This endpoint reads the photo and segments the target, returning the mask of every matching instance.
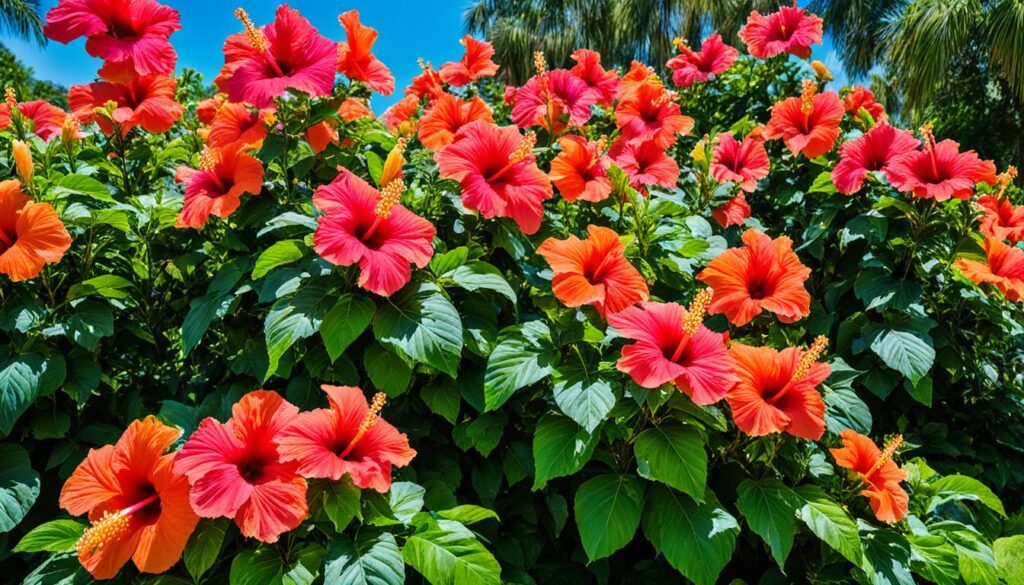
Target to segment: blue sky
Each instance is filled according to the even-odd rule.
[[[379,112],[396,100],[400,91],[419,71],[417,60],[420,56],[439,67],[443,62],[460,59],[463,48],[457,41],[463,35],[462,12],[471,0],[448,0],[426,3],[421,0],[348,0],[344,3],[326,2],[322,0],[292,0],[290,4],[304,14],[326,36],[335,40],[344,40],[344,34],[336,18],[341,10],[358,9],[364,23],[377,29],[380,34],[374,53],[395,73],[398,90],[391,98],[376,97],[373,106]],[[271,21],[278,2],[227,0],[161,0],[181,12],[182,29],[170,38],[179,55],[178,67],[192,67],[202,72],[207,81],[212,81],[223,62],[220,48],[227,35],[242,30],[232,11],[240,5],[247,9],[254,21],[261,25]],[[83,38],[65,46],[52,41],[44,49],[1,35],[0,40],[24,63],[34,69],[38,78],[57,81],[65,85],[82,84],[92,81],[101,62],[85,54]],[[813,58],[822,60],[837,76],[837,81],[844,82],[839,61],[826,36],[825,46],[815,46]],[[42,5],[45,11],[56,5],[56,0],[43,0]]]

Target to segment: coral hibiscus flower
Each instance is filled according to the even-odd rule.
[[[391,296],[411,279],[411,263],[423,269],[433,255],[434,226],[428,221],[414,214],[398,203],[402,187],[401,179],[394,179],[385,186],[382,194],[348,170],[343,169],[333,182],[317,189],[313,197],[314,204],[323,214],[318,219],[318,225],[313,241],[316,252],[330,263],[343,266],[360,265],[359,286],[381,296]]]
[[[724,334],[710,331],[702,323],[709,296],[706,291],[701,291],[689,310],[676,303],[645,302],[608,316],[608,322],[619,334],[636,341],[624,347],[616,368],[632,377],[637,384],[646,388],[657,388],[671,381],[697,404],[706,405],[719,401],[736,381]]]
[[[872,91],[861,86],[855,86],[844,98],[844,107],[846,112],[850,114],[855,118],[859,117],[862,109],[868,112],[868,113],[875,122],[885,118],[885,114],[884,107],[876,101],[875,95]]]
[[[307,93],[314,97],[330,95],[333,90],[338,52],[334,43],[322,35],[297,11],[285,4],[278,7],[274,22],[261,29],[254,25],[244,10],[238,8],[235,13],[245,27],[245,32],[229,36],[224,45],[225,63],[215,81],[218,88],[228,94],[231,101],[240,103],[247,102],[259,108],[272,107],[274,98],[283,95],[288,88]]]
[[[591,202],[598,202],[606,199],[612,190],[611,180],[607,177],[606,171],[611,161],[603,152],[602,142],[589,142],[581,137],[573,135],[563,137],[558,140],[562,151],[552,160],[549,177],[565,199],[573,203],[579,199]]]
[[[20,181],[13,179],[0,182],[0,274],[4,274],[13,281],[24,281],[35,277],[41,272],[45,264],[59,262],[73,241],[52,205],[34,202],[22,192]]]
[[[175,472],[186,475],[191,486],[190,499],[192,507],[199,516],[206,518],[232,517],[243,535],[270,543],[276,542],[281,534],[298,526],[308,513],[306,498],[307,483],[296,471],[296,464],[282,461],[276,441],[284,428],[296,418],[299,409],[273,391],[255,390],[242,397],[232,408],[232,417],[225,424],[211,418],[204,419],[179,452],[174,464]]]
[[[1010,301],[1024,301],[1024,250],[1008,245],[999,239],[990,237],[982,243],[986,253],[986,258],[984,262],[963,258],[957,259],[955,265],[966,277],[978,284],[986,283],[996,286]]]
[[[165,76],[173,74],[177,56],[169,40],[170,35],[181,28],[179,11],[151,0],[60,0],[59,4],[47,13],[44,35],[65,45],[82,36],[87,37],[86,50],[90,55],[104,59],[105,63],[99,72],[101,77],[109,81],[127,82],[135,77],[155,75]]]
[[[217,93],[214,97],[201,100],[196,104],[196,115],[201,124],[206,125],[211,124],[214,120],[218,111],[227,103],[227,95],[223,93]]]
[[[609,155],[614,161],[629,177],[631,186],[645,193],[648,186],[656,185],[668,189],[674,188],[677,184],[679,173],[679,167],[673,157],[667,155],[662,148],[653,142],[635,143],[628,143],[620,138],[615,142],[610,150]]]
[[[381,493],[387,492],[391,485],[392,467],[405,467],[416,455],[406,436],[378,415],[386,400],[383,392],[375,395],[372,404],[368,404],[362,390],[356,387],[322,385],[330,405],[330,409],[318,409],[300,414],[278,439],[282,460],[296,462],[300,474],[306,477],[338,480],[348,474],[357,487],[373,489]]]
[[[413,94],[407,94],[400,100],[386,110],[382,116],[387,128],[393,132],[397,132],[405,125],[412,125],[412,129],[415,129],[415,123],[413,119],[418,112],[422,98]]]
[[[679,134],[687,134],[693,128],[694,120],[681,114],[679,106],[673,101],[674,95],[666,90],[658,81],[643,81],[635,85],[618,104],[615,110],[615,121],[621,132],[622,138],[628,142],[634,144],[652,141],[661,149],[665,149],[674,144]]]
[[[688,87],[695,83],[703,83],[728,70],[739,54],[738,50],[725,43],[717,32],[712,34],[703,40],[700,51],[694,51],[678,38],[674,43],[680,54],[673,57],[665,64],[673,71],[672,80],[677,87]]]
[[[746,24],[739,32],[740,38],[746,43],[749,53],[753,56],[762,59],[785,53],[789,53],[804,59],[811,57],[811,44],[821,44],[823,35],[823,22],[821,18],[793,5],[792,6],[783,6],[775,13],[765,16],[754,10],[749,16]]]
[[[891,184],[901,192],[911,192],[914,196],[941,202],[953,198],[965,200],[970,198],[974,192],[975,185],[980,182],[995,184],[997,180],[995,166],[992,161],[981,160],[973,150],[961,153],[957,142],[948,139],[936,143],[929,124],[921,130],[924,140],[924,150],[911,152],[893,161],[887,169],[887,175]]]
[[[1012,245],[1024,240],[1024,206],[1014,206],[1007,198],[991,195],[987,195],[978,199],[977,203],[984,214],[980,220],[979,231],[986,236],[1009,241]]]
[[[495,50],[490,42],[476,40],[469,35],[465,35],[460,41],[466,48],[465,53],[459,62],[447,62],[440,69],[439,74],[442,80],[452,86],[459,87],[473,83],[484,77],[493,77],[500,67],[493,61]]]
[[[225,149],[205,149],[200,155],[199,170],[184,166],[177,168],[175,180],[185,184],[185,200],[177,221],[177,226],[198,229],[203,227],[211,215],[225,219],[238,208],[242,194],[258,195],[262,189],[263,163],[236,145]]]
[[[792,241],[786,237],[780,237],[774,240],[767,235],[755,229],[747,229],[742,236],[744,247],[729,249],[711,261],[697,277],[713,289],[714,295],[709,311],[713,314],[724,313],[731,323],[737,326],[745,325],[764,310],[775,313],[782,323],[792,323],[808,315],[810,308],[810,296],[803,284],[810,275],[810,269],[801,263],[797,255],[792,249]]]
[[[864,178],[872,171],[888,171],[892,162],[902,156],[916,151],[919,143],[909,131],[895,128],[882,121],[860,137],[839,146],[840,160],[831,173],[831,178],[839,192],[849,194],[855,193],[861,189]]]
[[[616,313],[642,300],[647,300],[649,293],[645,280],[624,256],[624,246],[616,232],[608,228],[591,225],[587,228],[589,236],[583,240],[571,235],[566,241],[549,238],[538,247],[537,253],[544,257],[553,270],[552,291],[567,307],[577,307],[591,303],[601,315]]]
[[[345,30],[347,42],[339,42],[337,46],[337,70],[351,80],[364,82],[376,91],[387,96],[393,93],[395,79],[390,70],[370,52],[378,36],[376,29],[362,25],[359,20],[359,11],[349,10],[339,16],[339,21]]]
[[[342,120],[350,123],[366,117],[373,117],[373,113],[364,101],[356,98],[348,98],[339,106],[338,113]]]
[[[270,110],[257,110],[249,108],[243,104],[227,103],[218,110],[206,134],[206,141],[209,146],[215,148],[221,148],[238,147],[244,149],[259,149],[267,135],[267,127],[266,123]]]
[[[765,129],[764,136],[768,139],[783,139],[787,147],[794,155],[802,154],[810,159],[830,152],[840,133],[839,125],[844,113],[843,102],[833,90],[817,94],[815,84],[809,80],[804,80],[803,96],[784,99],[773,106],[770,120]]]
[[[96,114],[96,108],[105,108],[109,101],[116,104],[110,116],[125,135],[132,127],[139,126],[152,133],[162,133],[168,131],[181,116],[184,110],[175,100],[176,81],[170,77],[150,76],[137,78],[125,84],[97,82],[82,86],[72,86],[69,92],[69,105],[76,117],[84,124],[96,122],[106,135],[112,134],[113,126],[109,118]]]
[[[30,123],[27,129],[35,134],[45,141],[49,141],[53,137],[60,134],[67,113],[60,108],[42,100],[35,100],[27,102],[16,102],[16,109],[20,116]],[[11,125],[11,107],[9,103],[2,103],[0,107],[0,129],[5,129]]]
[[[603,106],[610,106],[615,99],[619,83],[617,71],[613,69],[607,71],[600,65],[601,57],[598,52],[587,49],[578,49],[571,54],[571,58],[577,63],[568,71],[582,80],[586,85],[598,93],[599,97],[597,104]]]
[[[591,107],[600,99],[600,94],[579,77],[564,69],[558,69],[550,71],[542,71],[533,77],[523,86],[516,91],[515,99],[511,114],[511,120],[523,129],[535,126],[539,126],[556,133],[564,129],[566,125],[579,127],[585,124],[592,116]]]
[[[532,133],[522,136],[516,128],[511,126],[500,127],[485,121],[475,121],[459,129],[452,144],[434,154],[441,176],[458,181],[462,187],[461,200],[467,208],[478,211],[486,218],[505,217],[512,218],[525,234],[533,234],[539,229],[543,214],[543,201],[552,197],[552,188],[548,176],[538,168],[532,155],[535,137]]]
[[[839,466],[851,470],[867,486],[860,493],[869,499],[870,507],[879,521],[890,523],[897,522],[906,516],[908,511],[909,496],[899,483],[907,478],[907,474],[891,459],[903,440],[898,434],[881,452],[870,438],[848,429],[841,433],[843,447],[829,449]]]
[[[411,83],[405,90],[406,97],[412,95],[419,99],[426,97],[429,103],[440,97],[446,93],[443,82],[439,74],[429,62],[424,63],[420,58],[421,73],[413,78]]]
[[[744,191],[740,191],[739,193],[725,204],[712,210],[712,216],[721,227],[726,228],[732,225],[742,225],[751,214],[751,208],[746,199]]]
[[[428,149],[438,151],[452,142],[457,131],[462,127],[476,120],[493,121],[491,110],[483,100],[476,96],[466,100],[457,97],[446,93],[435,100],[425,111],[418,124],[418,135],[421,142]]]
[[[189,485],[184,475],[174,468],[175,453],[164,453],[180,435],[180,430],[163,424],[153,416],[132,422],[115,444],[92,449],[64,484],[60,496],[60,506],[75,516],[87,513],[92,523],[76,543],[78,558],[95,579],[110,579],[131,559],[140,572],[147,573],[163,573],[177,562],[199,520],[189,503]]]
[[[769,171],[769,159],[762,142],[755,138],[747,137],[741,142],[737,141],[731,133],[722,133],[718,136],[709,170],[715,180],[721,183],[732,182],[739,184],[743,191],[752,192],[756,190],[758,180],[768,177]]]
[[[772,433],[786,432],[797,437],[810,440],[819,440],[825,431],[825,406],[821,395],[815,388],[830,375],[830,366],[816,361],[828,343],[826,338],[820,336],[806,352],[796,348],[787,348],[781,351],[768,347],[754,347],[734,343],[730,348],[739,380],[726,395],[737,427],[750,436],[762,436]]]

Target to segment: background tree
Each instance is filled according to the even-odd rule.
[[[0,44],[0,86],[14,88],[19,100],[26,101],[36,99],[41,99],[63,108],[67,108],[67,88],[49,81],[36,79],[32,68],[26,66],[18,60],[15,54]]]
[[[42,34],[43,18],[41,13],[39,0],[0,0],[0,32],[9,35],[32,41],[43,46],[46,42],[46,37]]]

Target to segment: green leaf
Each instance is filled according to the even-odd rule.
[[[480,290],[491,290],[497,292],[507,298],[514,304],[516,300],[516,294],[499,269],[488,263],[481,261],[476,261],[458,267],[444,274],[443,277],[451,279],[462,288],[472,292]]]
[[[724,567],[732,557],[739,528],[736,519],[719,504],[711,493],[707,493],[703,504],[699,504],[688,497],[660,484],[652,484],[648,491],[647,505],[643,520],[643,530],[646,537],[674,568],[697,585],[713,585]]]
[[[114,334],[113,313],[109,305],[92,300],[84,300],[76,305],[72,316],[65,325],[66,331],[73,340],[82,347],[90,351],[94,350],[102,337],[110,336]]]
[[[441,416],[451,423],[456,423],[460,411],[461,399],[458,389],[452,382],[447,383],[433,384],[424,387],[420,392],[420,397],[432,412]]]
[[[910,281],[896,281],[886,271],[879,269],[866,269],[857,278],[854,285],[855,296],[863,302],[866,310],[891,308],[898,310],[903,310],[919,300],[922,291],[920,286]]]
[[[869,434],[873,422],[870,410],[866,404],[862,401],[853,389],[848,387],[831,387],[826,380],[823,396],[825,404],[825,419],[828,429],[835,434],[847,429],[852,429],[863,434]]]
[[[913,331],[900,329],[882,329],[871,343],[871,348],[887,366],[903,374],[915,383],[927,374],[935,360],[935,351],[931,344],[931,340],[922,334]]]
[[[908,393],[914,399],[927,407],[931,407],[933,394],[933,381],[931,376],[925,376],[912,383],[911,380],[904,380],[904,386]]]
[[[861,530],[864,547],[864,560],[863,569],[867,574],[872,585],[914,585],[915,582],[911,574],[910,563],[911,552],[909,542],[899,533],[890,529],[876,529],[865,523],[861,522]]]
[[[78,174],[63,176],[56,184],[51,191],[51,195],[56,196],[68,194],[83,195],[105,203],[116,204],[117,202],[111,195],[107,187],[95,178]]]
[[[609,413],[616,401],[610,380],[602,377],[596,368],[597,364],[588,365],[578,353],[568,363],[563,365],[552,375],[554,399],[559,408],[588,432],[593,432]]]
[[[265,330],[269,364],[264,380],[269,379],[276,371],[281,357],[296,341],[309,337],[318,331],[325,314],[329,311],[331,300],[327,279],[315,279],[305,283],[294,294],[276,301],[269,312],[265,322]]]
[[[934,511],[937,506],[947,501],[954,500],[965,500],[978,501],[1004,517],[1007,517],[1004,507],[998,496],[989,488],[979,481],[973,478],[957,474],[943,477],[928,486],[928,490],[935,495],[931,500],[928,507],[928,512]]]
[[[97,295],[108,298],[124,299],[128,297],[129,293],[123,290],[134,286],[132,282],[122,277],[110,274],[92,278],[72,286],[69,290],[68,295],[68,299],[74,299],[92,295]]]
[[[393,482],[388,495],[389,504],[392,512],[397,519],[407,524],[411,521],[414,515],[421,511],[424,505],[424,499],[425,489],[417,484],[409,482]]]
[[[466,527],[457,522],[443,519],[436,520],[431,518],[421,525],[415,533],[408,537],[402,552],[404,560],[422,575],[433,585],[501,585],[501,568],[495,559]]]
[[[4,442],[0,447],[0,533],[8,532],[19,524],[38,497],[40,492],[40,477],[32,468],[28,453],[20,446]]]
[[[494,349],[488,359],[484,382],[485,410],[495,410],[505,403],[516,391],[535,383],[552,374],[558,360],[558,353],[551,343],[551,334],[547,325],[538,321],[532,321],[523,324],[520,328],[506,330],[506,337]]]
[[[776,562],[780,569],[784,568],[785,562],[792,547],[796,530],[796,513],[801,507],[803,503],[796,493],[776,478],[769,477],[759,481],[745,480],[738,485],[738,498],[736,504],[738,509],[752,530],[762,538],[769,547]]]
[[[323,546],[315,542],[299,545],[298,551],[290,554],[295,558],[289,563],[288,570],[283,574],[282,585],[312,585],[320,576],[326,552]]]
[[[404,561],[394,536],[376,529],[364,527],[358,530],[354,539],[344,535],[328,544],[324,574],[325,583],[333,583],[349,585],[402,585],[405,581]]]
[[[369,377],[374,386],[384,392],[390,397],[398,396],[406,390],[412,377],[412,371],[408,364],[392,351],[375,343],[367,347],[364,356],[364,366]]]
[[[437,512],[438,515],[449,520],[454,520],[467,525],[490,519],[499,520],[498,515],[492,510],[479,506],[466,504],[454,507],[450,509]]]
[[[252,280],[260,279],[272,270],[277,267],[295,262],[303,257],[307,249],[302,240],[295,239],[278,241],[262,252],[256,261],[252,273]]]
[[[27,354],[7,361],[0,365],[0,435],[5,436],[11,432],[15,423],[20,417],[35,400],[39,393],[39,387],[44,365],[43,361],[37,354]]]
[[[320,329],[320,334],[331,361],[336,361],[350,344],[355,341],[369,325],[376,310],[373,300],[347,293],[341,297],[330,311],[324,316]]]
[[[284,568],[279,552],[273,547],[266,546],[253,550],[244,550],[235,557],[231,564],[229,578],[230,585],[283,585]]]
[[[553,414],[548,414],[542,417],[535,430],[533,445],[533,455],[535,463],[535,476],[533,491],[543,488],[550,479],[570,475],[580,470],[591,457],[600,436],[588,433],[569,418]]]
[[[939,585],[955,585],[960,583],[959,574],[958,555],[956,550],[944,537],[937,535],[930,535],[908,534],[907,539],[911,548],[911,568],[914,572]]]
[[[190,537],[183,554],[183,560],[186,568],[194,581],[198,582],[201,576],[211,568],[219,555],[226,531],[231,521],[225,518],[211,519],[203,518]]]
[[[460,360],[463,344],[461,319],[456,309],[434,284],[428,283],[417,283],[406,287],[378,312],[374,324],[374,334],[381,343],[397,348],[415,361],[429,365],[455,378]]]
[[[1007,583],[1024,583],[1024,535],[1017,535],[1000,538],[993,542],[993,551],[1003,579]]]
[[[808,194],[813,193],[836,193],[838,188],[832,183],[830,171],[822,171],[815,179],[811,186],[807,191]]]
[[[693,428],[671,423],[644,430],[636,439],[634,446],[639,474],[643,477],[662,482],[689,495],[698,502],[702,501],[706,485],[707,471],[707,455],[704,448],[704,442],[700,432]]]
[[[194,347],[196,347],[213,321],[224,316],[234,299],[234,295],[226,295],[218,293],[212,293],[190,300],[190,309],[184,320],[182,328],[182,343],[184,355],[188,355]]]
[[[95,582],[83,568],[75,553],[62,553],[51,555],[34,568],[30,574],[26,576],[20,585],[84,585]]]
[[[800,518],[815,535],[856,566],[862,566],[863,554],[857,526],[841,506],[830,498],[817,486],[808,484],[797,487],[795,491],[805,502],[799,511]]]
[[[582,543],[590,562],[606,557],[620,549],[631,541],[639,524],[644,504],[643,491],[643,484],[636,476],[626,475],[606,474],[594,478],[581,485],[576,494],[574,505],[574,512]]]
[[[323,508],[338,533],[342,532],[360,512],[361,496],[361,490],[353,484],[350,476],[346,475],[340,480],[330,482],[323,495]]]
[[[997,582],[997,567],[993,551],[984,537],[974,529],[958,522],[952,521],[946,521],[928,525],[934,533],[942,534],[956,550],[958,559],[959,577],[969,585],[985,585]]]
[[[75,545],[88,526],[77,521],[68,519],[59,519],[45,523],[34,528],[20,540],[13,550],[13,552],[29,553],[34,552],[70,552],[75,551]]]

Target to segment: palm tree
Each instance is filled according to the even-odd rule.
[[[0,32],[9,35],[32,41],[43,46],[46,42],[46,38],[42,32],[44,20],[40,12],[40,0],[0,0]]]

